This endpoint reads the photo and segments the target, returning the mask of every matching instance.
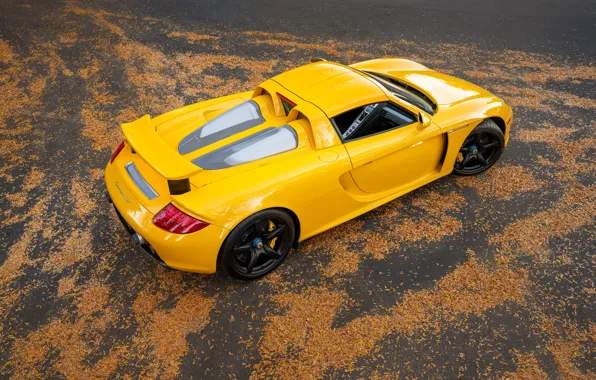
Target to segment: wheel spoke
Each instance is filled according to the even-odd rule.
[[[467,154],[464,159],[461,163],[460,165],[462,168],[466,166],[471,160],[474,156],[473,154]]]
[[[489,149],[493,148],[498,147],[499,143],[496,141],[492,141],[494,142],[489,142],[479,146],[484,149]]]
[[[487,165],[487,161],[485,159],[481,154],[477,154],[477,156],[476,157],[479,162],[483,165]]]
[[[253,248],[251,243],[250,243],[240,246],[234,248],[234,253],[236,254],[246,252]]]
[[[246,272],[247,274],[251,274],[256,264],[259,257],[259,253],[254,249],[251,249],[251,254],[249,262],[247,267],[246,268]]]
[[[267,233],[263,234],[263,238],[265,241],[269,241],[281,235],[285,230],[286,226],[282,224],[282,225],[277,228],[277,229]]]
[[[285,233],[291,229],[284,221],[274,217],[266,217],[258,219],[249,225],[239,237],[237,241],[237,245],[233,248],[232,264],[235,271],[242,275],[250,278],[254,278],[269,272],[275,266],[279,263],[287,252],[291,248],[289,240],[292,234]]]
[[[279,253],[267,245],[264,245],[263,247],[265,254],[269,257],[273,259],[278,259],[282,256]]]
[[[462,147],[460,150],[460,152],[464,153],[468,153],[469,152],[469,148],[467,147]]]

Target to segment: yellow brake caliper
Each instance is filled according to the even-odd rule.
[[[271,221],[269,219],[268,233],[276,229],[275,224]],[[276,244],[277,237],[275,237],[269,244],[271,248],[274,248],[275,242]]]
[[[462,152],[460,152],[462,151],[458,152],[457,159],[456,157],[457,162],[461,163],[464,159]]]

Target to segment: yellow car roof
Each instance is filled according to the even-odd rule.
[[[317,106],[330,118],[349,110],[368,104],[385,101],[388,99],[384,91],[378,86],[366,77],[347,67],[339,64],[325,61],[313,63],[290,70],[277,76],[272,79],[291,92],[303,99]]]

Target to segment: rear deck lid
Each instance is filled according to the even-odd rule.
[[[202,170],[173,149],[159,136],[151,122],[149,115],[145,115],[139,119],[130,123],[126,123],[122,124],[122,129],[126,139],[136,153],[149,165],[166,180],[175,180],[188,178],[196,174]]]

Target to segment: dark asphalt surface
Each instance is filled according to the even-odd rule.
[[[594,297],[596,191],[594,26],[596,22],[594,1],[546,2],[326,1],[279,2],[269,1],[126,1],[23,2],[7,0],[0,2],[0,352],[0,376],[19,378],[109,378],[117,376],[161,378],[527,378],[592,378],[596,377]],[[118,124],[147,114],[155,115],[189,103],[252,88],[266,78],[303,63],[312,55],[349,63],[381,56],[406,57],[489,88],[513,106],[515,118],[511,141],[500,162],[486,174],[472,178],[447,177],[303,243],[274,274],[253,283],[236,282],[221,275],[203,276],[162,269],[135,247],[103,199],[103,166],[121,139]]]
[[[447,1],[427,0],[348,0],[339,2],[332,0],[308,0],[292,2],[270,0],[250,1],[229,0],[225,1],[211,0],[196,1],[188,0],[169,2],[151,0],[130,2],[103,1],[93,2],[112,12],[133,12],[170,21],[178,25],[220,25],[227,30],[261,30],[271,32],[283,32],[304,36],[351,40],[369,40],[374,44],[403,39],[416,42],[422,45],[435,42],[456,43],[467,43],[483,45],[490,49],[514,49],[526,51],[565,54],[573,61],[594,55],[594,37],[596,33],[596,2],[583,0],[561,1],[530,0],[521,2],[513,0],[494,0],[484,1],[462,0]]]

